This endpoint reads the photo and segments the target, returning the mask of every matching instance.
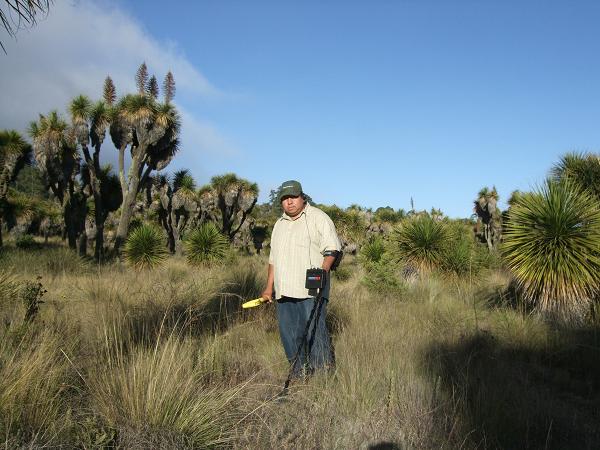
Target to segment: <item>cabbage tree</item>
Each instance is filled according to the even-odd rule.
[[[175,87],[172,74],[168,72],[163,85],[164,102],[157,102],[157,87],[151,82],[150,89],[146,64],[142,64],[136,75],[137,93],[124,96],[116,105],[111,121],[110,132],[112,140],[119,153],[119,176],[123,198],[114,247],[117,253],[126,237],[132,217],[137,194],[142,190],[152,171],[162,170],[168,165],[178,149],[180,124],[179,114],[172,103]],[[131,160],[127,174],[125,168],[125,151],[130,152]]]
[[[95,225],[95,259],[98,261],[102,259],[104,250],[104,226],[108,213],[104,204],[101,185],[103,173],[100,161],[100,152],[111,117],[111,108],[115,99],[114,86],[111,79],[107,76],[104,86],[104,99],[93,104],[86,96],[80,95],[72,101],[69,108],[71,117],[73,132],[77,142],[81,148],[85,163],[82,169],[82,177],[91,192],[94,202],[93,208]]]
[[[0,248],[2,245],[2,228],[4,216],[6,212],[8,188],[9,184],[17,175],[19,171],[23,166],[31,158],[32,148],[16,130],[2,130],[0,133]]]
[[[85,199],[81,191],[77,189],[76,178],[80,170],[80,157],[77,151],[76,140],[72,128],[58,115],[57,111],[52,111],[47,115],[40,114],[38,121],[31,122],[29,129],[29,133],[33,141],[34,157],[47,182],[49,188],[62,205],[64,223],[69,246],[74,249],[77,247],[77,237],[83,232],[86,210]]]
[[[490,250],[496,247],[500,241],[502,230],[502,215],[500,210],[497,205],[499,197],[495,187],[490,190],[486,187],[478,192],[478,197],[474,202],[474,212],[479,220],[477,224],[479,232],[478,234],[483,242],[485,242]]]
[[[199,208],[199,203],[197,194],[195,181],[187,169],[183,169],[175,173],[171,179],[165,176],[155,177],[153,189],[156,200],[152,203],[157,210],[160,222],[167,234],[168,247],[171,253],[174,253],[182,239],[185,231],[191,223],[197,223]]]
[[[199,223],[209,220],[214,221],[219,225],[220,231],[232,241],[243,225],[257,202],[258,196],[258,185],[237,177],[233,172],[220,176],[212,177],[210,184],[203,187],[198,192],[201,209]]]

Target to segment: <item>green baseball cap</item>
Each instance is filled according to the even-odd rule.
[[[301,184],[297,181],[293,180],[290,180],[283,183],[280,188],[279,197],[279,202],[281,202],[283,198],[287,196],[296,197],[303,193]]]

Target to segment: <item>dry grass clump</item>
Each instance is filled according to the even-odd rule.
[[[48,331],[38,331],[33,327],[22,326],[5,329],[0,337],[0,440],[15,447],[25,444],[34,445],[57,445],[64,439],[71,421],[68,405],[68,394],[73,392],[75,379],[74,373],[68,362],[64,352],[69,350],[68,345],[61,341],[60,336]]]
[[[150,436],[158,437],[163,432],[185,445],[197,448],[213,448],[222,446],[231,440],[231,432],[236,415],[232,400],[238,395],[239,389],[227,389],[217,386],[209,386],[202,382],[204,373],[198,369],[194,344],[173,334],[158,340],[153,348],[132,347],[121,341],[122,337],[117,329],[107,329],[104,347],[99,358],[103,363],[89,374],[88,382],[92,408],[112,427],[127,437],[127,447],[145,447]],[[160,439],[151,447],[160,444]]]

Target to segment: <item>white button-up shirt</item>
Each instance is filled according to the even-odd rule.
[[[294,220],[284,213],[274,225],[271,237],[269,264],[273,265],[274,271],[274,285],[276,300],[283,296],[297,298],[309,298],[308,290],[305,288],[306,270],[310,268],[321,268],[324,258],[323,253],[327,251],[340,250],[341,246],[332,220],[321,210],[306,203],[305,207],[298,217]],[[322,294],[323,298],[329,298],[329,276]]]

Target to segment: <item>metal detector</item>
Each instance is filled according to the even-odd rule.
[[[289,386],[294,373],[303,345],[305,348],[305,357],[308,364],[310,360],[310,354],[313,346],[316,333],[317,325],[319,321],[322,309],[323,301],[322,292],[326,284],[327,278],[327,272],[323,269],[312,268],[307,270],[305,287],[309,290],[309,295],[315,296],[315,301],[307,322],[301,342],[290,365],[290,369],[282,391],[277,397],[287,396]],[[315,319],[311,337],[307,339],[313,319]]]

